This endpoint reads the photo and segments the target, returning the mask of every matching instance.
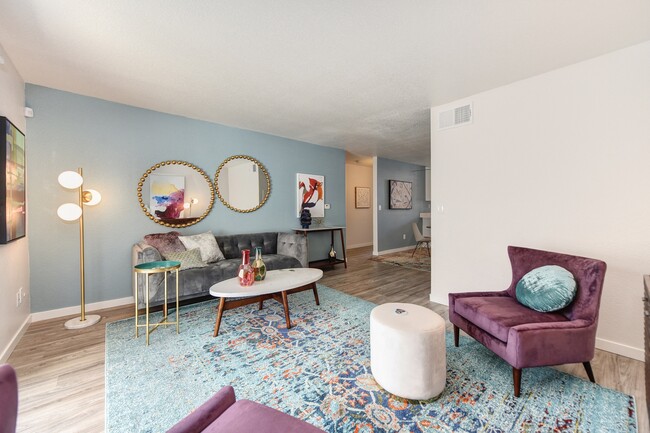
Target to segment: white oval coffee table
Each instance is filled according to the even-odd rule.
[[[263,300],[274,299],[283,304],[287,328],[291,328],[287,295],[307,290],[312,290],[314,294],[316,305],[320,305],[317,291],[316,282],[322,278],[323,271],[319,269],[307,268],[294,268],[268,271],[264,280],[254,282],[252,286],[245,287],[240,285],[237,277],[222,281],[210,287],[210,295],[220,298],[213,336],[218,336],[221,319],[224,311],[259,302],[259,309],[263,309]]]

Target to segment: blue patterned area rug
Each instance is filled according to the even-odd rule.
[[[281,304],[268,300],[261,312],[253,305],[225,312],[219,337],[212,338],[216,301],[181,308],[181,333],[177,335],[174,327],[160,328],[152,333],[149,348],[142,337],[134,339],[133,319],[106,324],[106,429],[108,433],[163,432],[227,384],[233,385],[238,397],[260,402],[307,421],[329,432],[369,433],[390,432],[636,432],[636,407],[633,397],[605,388],[550,368],[525,369],[520,399],[512,395],[511,368],[472,339],[462,339],[461,347],[455,348],[449,335],[447,339],[447,382],[445,391],[438,399],[430,401],[409,401],[390,395],[376,384],[370,371],[369,314],[374,304],[319,285],[321,307],[316,306],[311,291],[292,295],[289,299],[293,328],[286,330]]]

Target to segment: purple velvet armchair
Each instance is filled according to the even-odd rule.
[[[18,390],[16,374],[13,368],[8,364],[0,365],[0,433],[15,433],[16,428],[18,405]]]
[[[323,431],[303,421],[271,408],[249,400],[242,400],[236,401],[234,390],[231,386],[225,386],[205,403],[169,430],[167,433],[214,433],[218,432],[257,433],[324,433]]]
[[[489,292],[449,293],[449,317],[454,329],[454,343],[458,348],[459,328],[495,353],[513,367],[514,395],[520,397],[522,368],[547,366],[582,362],[590,381],[595,382],[590,363],[594,356],[599,307],[607,264],[599,260],[519,247],[509,246],[508,251],[512,268],[512,282],[505,291]],[[563,267],[572,273],[577,283],[577,292],[573,301],[562,310],[548,313],[538,312],[520,304],[516,298],[516,285],[525,274],[534,269],[546,265],[555,265]]]

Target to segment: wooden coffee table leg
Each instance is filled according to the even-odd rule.
[[[287,329],[291,329],[291,324],[290,319],[288,301],[287,292],[282,290],[281,294],[282,294],[283,307],[284,307]]]
[[[225,298],[221,296],[218,309],[217,316],[215,324],[213,337],[215,337],[218,335],[220,324],[222,317],[224,309],[225,303]]]
[[[317,287],[316,283],[312,283],[312,289],[314,294],[315,300],[316,305],[318,306],[320,305],[319,300],[317,289]]]
[[[262,310],[263,308],[263,300],[260,300],[259,303],[259,310]]]

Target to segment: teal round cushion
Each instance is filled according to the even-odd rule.
[[[522,304],[537,311],[544,312],[551,312],[559,310],[570,304],[576,295],[577,285],[574,277],[571,272],[559,266],[553,265],[549,265],[534,269],[523,276],[516,286],[516,298]]]

